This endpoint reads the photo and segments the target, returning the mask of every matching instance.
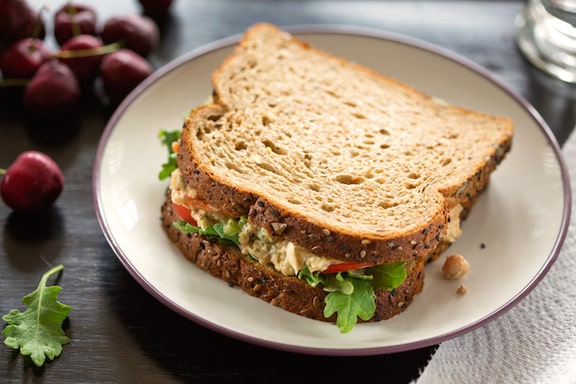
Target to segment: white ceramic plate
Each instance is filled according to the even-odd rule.
[[[211,92],[211,73],[232,50],[238,36],[222,40],[189,53],[160,69],[129,96],[111,119],[100,143],[93,178],[96,210],[101,227],[107,239],[123,264],[139,283],[163,303],[184,316],[209,328],[241,340],[278,349],[314,354],[339,355],[364,355],[402,351],[431,345],[471,330],[503,313],[526,295],[541,279],[555,260],[566,232],[571,198],[565,166],[549,129],[526,102],[473,63],[437,47],[405,37],[364,30],[329,27],[291,30],[302,38],[319,47],[361,63],[449,102],[489,113],[507,116],[515,121],[516,132],[512,151],[493,175],[491,184],[463,226],[464,235],[452,246],[451,251],[463,253],[470,262],[472,270],[462,281],[469,290],[464,296],[455,293],[460,282],[443,280],[440,271],[443,259],[426,266],[425,289],[404,313],[388,321],[358,325],[350,334],[340,334],[336,326],[291,314],[233,288],[189,263],[168,240],[159,224],[160,208],[167,183],[158,181],[157,174],[167,155],[157,138],[159,129],[179,129],[188,110],[204,101]]]

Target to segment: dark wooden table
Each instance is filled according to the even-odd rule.
[[[78,124],[72,129],[63,130],[58,126],[35,126],[30,124],[18,102],[2,91],[0,101],[0,167],[7,167],[23,150],[34,149],[44,151],[55,159],[63,170],[66,179],[65,190],[52,211],[47,215],[33,218],[16,215],[0,202],[0,313],[5,314],[12,308],[24,309],[20,298],[35,288],[41,274],[59,262],[65,265],[60,299],[74,308],[65,327],[72,342],[65,346],[62,356],[39,370],[5,345],[0,345],[0,383],[163,383],[192,382],[207,383],[354,382],[361,381],[406,383],[418,376],[418,372],[434,352],[435,347],[388,355],[364,357],[329,357],[302,355],[267,349],[238,341],[210,331],[174,313],[148,294],[123,267],[101,233],[93,208],[91,178],[98,141],[112,110],[89,98],[85,99]],[[256,21],[267,21],[282,26],[309,24],[353,25],[400,33],[430,42],[459,53],[483,66],[528,100],[543,116],[562,144],[576,122],[576,91],[573,87],[551,79],[526,62],[515,46],[514,18],[524,5],[524,1],[395,1],[388,1],[318,0],[304,1],[176,0],[170,16],[162,25],[162,43],[149,59],[157,67],[194,48],[219,38],[240,33]],[[102,20],[111,15],[140,11],[136,0],[92,0]],[[34,6],[48,5],[52,11],[65,0],[35,0]]]

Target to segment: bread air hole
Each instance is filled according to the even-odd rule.
[[[235,171],[242,174],[244,173],[242,169],[235,163],[228,161],[226,161],[225,164],[225,166],[229,169],[233,171]]]
[[[274,153],[276,154],[283,155],[287,154],[287,151],[283,148],[279,146],[276,145],[273,141],[266,139],[261,142]]]
[[[249,147],[245,141],[239,141],[237,142],[236,142],[234,147],[236,151],[245,150]]]
[[[387,130],[383,128],[379,130],[379,132],[381,135],[388,136],[390,135],[390,132]]]
[[[263,115],[261,119],[262,121],[262,125],[265,127],[269,127],[269,126],[272,122],[273,124],[274,118],[266,114],[264,115]]]
[[[398,205],[398,203],[397,202],[389,201],[382,201],[377,204],[378,206],[379,207],[385,209],[392,208]]]
[[[406,189],[410,190],[413,189],[414,189],[420,185],[420,183],[410,182],[405,182],[404,184]]]
[[[321,209],[327,212],[333,212],[335,209],[335,207],[329,204],[324,203],[322,204],[321,205]]]
[[[267,171],[278,175],[282,175],[280,171],[275,165],[266,162],[262,162],[257,164],[262,169]]]
[[[348,185],[360,184],[364,182],[364,178],[360,176],[356,176],[344,174],[343,175],[339,175],[335,177],[335,180],[340,183]]]
[[[309,154],[305,154],[304,156],[303,163],[306,168],[311,169],[312,163],[312,156]]]
[[[308,188],[311,190],[315,192],[319,192],[320,190],[320,186],[316,184],[310,184],[309,183]]]
[[[459,137],[459,133],[455,132],[456,133],[452,133],[446,136],[446,138],[451,140],[458,139]]]

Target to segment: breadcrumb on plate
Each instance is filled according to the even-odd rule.
[[[459,279],[466,275],[469,270],[469,263],[462,255],[458,254],[450,254],[446,259],[442,267],[442,271],[445,279],[454,280]]]

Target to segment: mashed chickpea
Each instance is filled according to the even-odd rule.
[[[450,254],[446,259],[442,267],[442,271],[445,278],[450,280],[454,280],[459,279],[466,275],[469,270],[469,263],[462,255],[458,254]]]

